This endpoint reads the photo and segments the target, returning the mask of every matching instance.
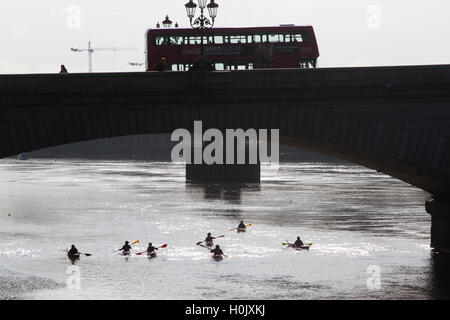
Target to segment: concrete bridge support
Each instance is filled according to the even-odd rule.
[[[437,198],[432,198],[426,202],[425,206],[428,213],[432,216],[431,227],[431,242],[430,246],[439,252],[443,252],[450,253],[450,203],[449,201]]]
[[[251,164],[249,160],[249,152],[250,152],[248,143],[245,144],[245,164],[237,164],[237,153],[238,149],[236,143],[234,146],[234,164],[206,164],[203,159],[201,164],[186,164],[186,180],[190,182],[207,183],[260,183],[260,173],[261,165],[259,159],[256,164]],[[223,155],[224,163],[226,158],[226,148],[223,144]],[[200,151],[202,153],[206,145],[206,144],[204,144]],[[192,148],[191,154],[194,154],[196,148]]]

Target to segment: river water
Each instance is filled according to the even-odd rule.
[[[448,298],[447,264],[430,255],[430,216],[424,211],[424,201],[429,197],[427,193],[390,177],[359,166],[331,163],[282,163],[279,168],[263,167],[261,185],[192,185],[185,182],[184,165],[162,162],[79,160],[41,160],[19,161],[5,159],[0,162],[0,299],[431,299]],[[160,249],[155,259],[134,255],[128,258],[113,252],[126,241],[140,240],[132,252],[145,251],[145,244],[151,241],[157,245],[168,244],[167,248]],[[213,261],[207,249],[194,244],[206,237],[206,232],[226,236],[216,240],[228,257],[220,262]],[[283,247],[282,242],[294,240],[298,236],[313,243],[309,251],[298,251]],[[93,254],[72,264],[63,251],[74,243],[80,251]],[[243,220],[251,225],[245,234],[227,231]]]

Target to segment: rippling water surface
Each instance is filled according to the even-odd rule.
[[[113,162],[69,160],[60,161],[38,160],[25,161],[1,160],[0,169],[0,299],[361,299],[428,299],[449,297],[445,282],[446,266],[430,256],[430,216],[424,211],[424,202],[428,194],[402,182],[359,166],[312,163],[283,163],[279,169],[263,167],[261,185],[189,185],[184,180],[184,166],[170,163],[118,161]],[[131,242],[138,239],[142,242],[134,247],[134,253],[145,249],[145,243],[168,244],[155,259],[135,255],[127,258],[112,252],[127,240]],[[226,236],[217,240],[228,257],[220,262],[213,261],[206,249],[194,244],[205,238],[207,232]],[[75,263],[80,276],[80,288],[67,286],[67,280],[73,278],[71,264],[63,251],[73,243],[83,252],[92,253],[91,257],[83,257]],[[281,246],[285,240],[294,241],[297,235],[313,244],[309,251],[297,251]],[[380,288],[367,287],[370,266],[380,270]],[[229,231],[242,219],[251,225],[245,235]]]

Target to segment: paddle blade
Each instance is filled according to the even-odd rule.
[[[132,245],[139,243],[141,241],[137,240],[131,244],[134,244]]]
[[[145,252],[138,252],[140,253],[136,253],[136,255],[141,255]]]
[[[85,256],[92,256],[92,254],[86,253],[85,252]]]
[[[201,242],[197,242],[196,245],[200,245],[203,241],[199,241]]]
[[[165,244],[160,247],[161,248],[166,248],[167,246],[167,244]]]
[[[247,226],[252,226],[254,224],[247,224]]]
[[[222,236],[217,236],[216,238],[224,237],[226,235],[220,235]]]

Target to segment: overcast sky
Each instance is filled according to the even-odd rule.
[[[320,52],[319,65],[323,67],[338,66],[430,64],[450,64],[450,0],[307,0],[244,0],[215,0],[220,5],[216,26],[261,26],[285,24],[312,25],[315,30]],[[86,48],[89,39],[94,47],[113,47],[136,48],[137,50],[111,52],[99,51],[93,54],[93,72],[114,71],[141,71],[145,67],[130,67],[129,62],[144,62],[144,39],[146,30],[153,27],[168,14],[173,21],[179,23],[181,27],[188,27],[188,22],[184,6],[186,0],[0,0],[0,73],[58,73],[60,64],[65,64],[70,72],[86,72],[88,68],[87,54],[70,52],[71,47]]]

